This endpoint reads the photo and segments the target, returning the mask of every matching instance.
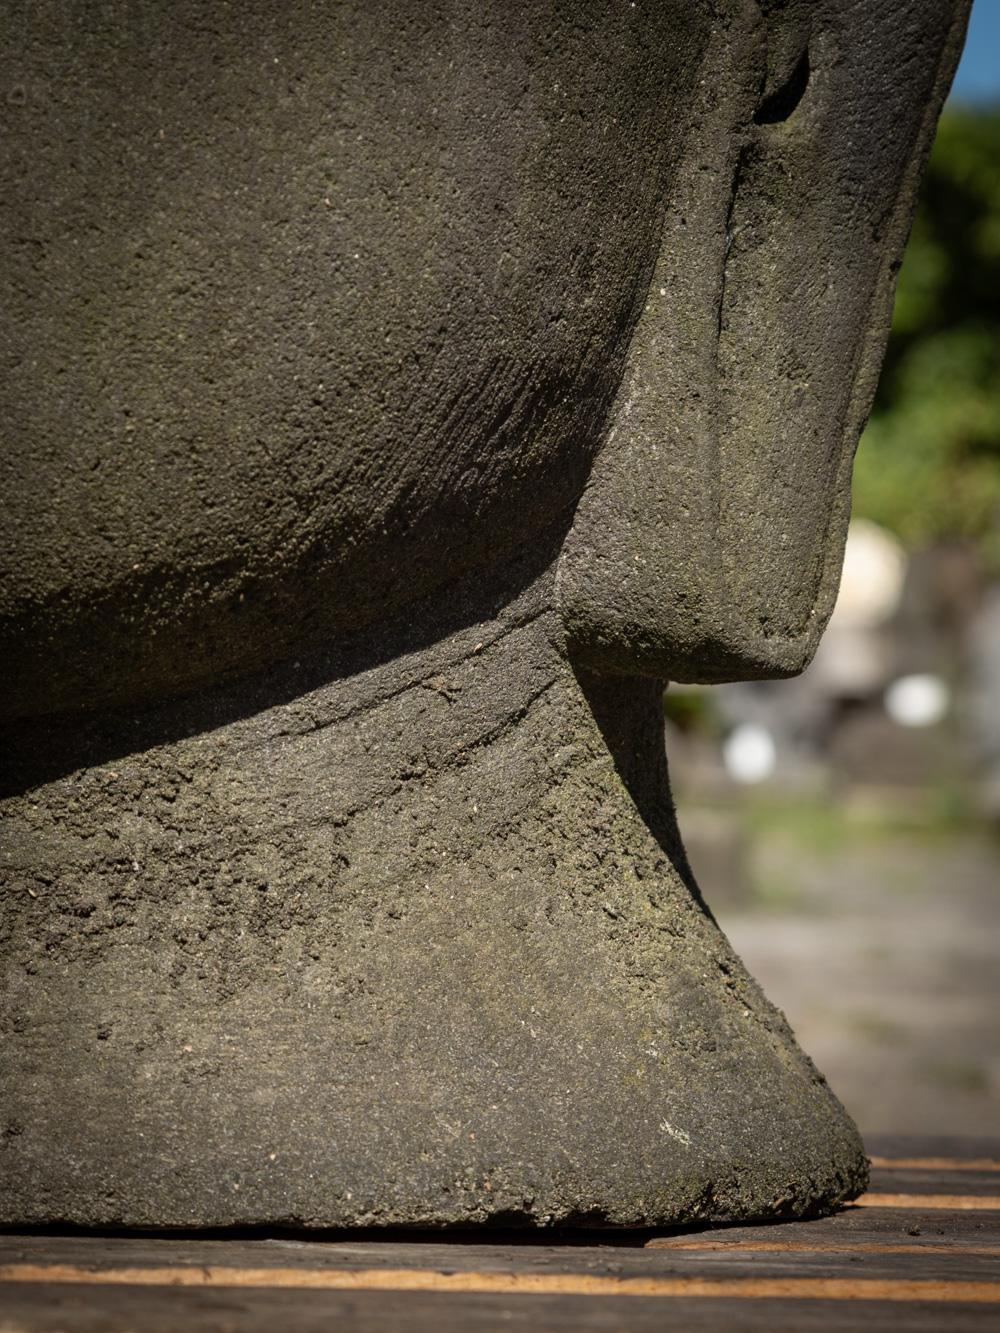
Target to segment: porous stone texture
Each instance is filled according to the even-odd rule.
[[[146,724],[194,730],[39,786],[7,810],[4,952],[6,979],[0,1217],[11,1224],[70,1221],[105,1226],[577,1223],[627,1225],[804,1214],[857,1193],[867,1176],[863,1148],[850,1121],[702,907],[688,877],[666,793],[659,689],[652,684],[575,675],[559,648],[549,572],[491,619],[362,673],[304,690],[293,700],[221,722],[233,699],[215,696],[216,721],[168,710]],[[328,675],[329,663],[299,664],[304,674]]]
[[[0,276],[0,419],[16,446],[0,453],[0,490],[9,505],[0,555],[0,648],[8,662],[1,711],[29,714],[153,696],[281,658],[308,640],[349,636],[417,596],[532,540],[580,496],[647,286],[663,210],[711,22],[710,6],[674,0],[609,5],[603,0],[293,0],[72,2],[11,0],[0,8],[10,130],[0,146],[0,200],[9,239]]]
[[[858,1193],[867,1168],[856,1130],[700,904],[671,815],[660,714],[662,680],[788,673],[807,661],[831,604],[843,538],[850,453],[869,401],[916,179],[960,44],[966,0],[387,0],[383,3],[9,0],[0,11],[8,132],[0,142],[0,322],[3,524],[0,635],[4,656],[0,1222],[152,1227],[583,1222],[628,1225],[805,1215]]]

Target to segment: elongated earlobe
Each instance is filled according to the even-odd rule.
[[[846,535],[853,451],[870,406],[887,333],[895,278],[934,125],[960,50],[968,6],[880,0],[863,11],[829,0],[807,6],[793,3],[736,7],[707,53],[701,105],[671,195],[657,264],[606,436],[562,553],[558,586],[569,652],[592,670],[706,681],[794,674],[808,664],[833,605]],[[902,59],[911,74],[902,82],[895,71]]]
[[[667,658],[680,670],[680,656],[720,656],[722,644],[701,640],[702,628],[713,624],[720,570],[718,546],[719,484],[717,351],[730,221],[743,127],[753,113],[764,73],[762,29],[756,5],[743,4],[730,27],[719,31],[705,53],[699,103],[693,108],[686,149],[672,184],[660,247],[645,306],[634,335],[623,380],[611,413],[605,445],[596,462],[561,557],[558,582],[561,609],[571,652],[592,669],[660,676]]]

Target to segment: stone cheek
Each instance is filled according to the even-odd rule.
[[[711,7],[706,1],[504,0],[287,3],[247,0],[221,18],[214,3],[109,2],[80,17],[59,0],[0,9],[0,45],[26,92],[0,152],[0,187],[8,236],[0,279],[0,414],[5,432],[0,484],[7,505],[0,585],[0,652],[10,659],[0,714],[24,715],[137,701],[264,665],[330,638],[346,638],[472,568],[483,572],[569,515],[584,485],[646,286]]]

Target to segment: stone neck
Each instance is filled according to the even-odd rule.
[[[556,801],[562,839],[583,858],[602,858],[591,810],[562,796],[592,770],[601,774],[601,821],[621,808],[644,819],[684,897],[696,896],[673,819],[663,751],[659,685],[654,682],[592,677],[574,672],[561,650],[561,626],[554,608],[554,569],[550,566],[496,612],[434,639],[337,676],[337,662],[324,657],[292,661],[263,677],[128,714],[29,724],[18,736],[21,764],[45,775],[7,805],[14,827],[25,808],[33,811],[30,835],[15,858],[19,871],[44,883],[68,884],[86,864],[85,880],[104,881],[127,843],[129,862],[161,882],[187,878],[215,900],[222,881],[285,897],[306,881],[357,896],[379,882],[398,894],[482,858],[517,860],[520,839],[530,860],[538,841],[537,812]],[[236,906],[230,893],[221,894],[221,906]]]
[[[348,674],[315,681],[306,662],[280,698],[243,694],[238,716],[224,693],[186,718],[175,711],[111,749],[7,802],[4,857],[8,1040],[0,1044],[0,1079],[17,1132],[8,1155],[0,1220],[9,1225],[61,1220],[100,1226],[463,1224],[486,1221],[641,1225],[803,1214],[856,1192],[864,1178],[864,1155],[853,1127],[698,901],[676,834],[667,791],[658,683],[578,675],[561,653],[548,572],[491,614]]]

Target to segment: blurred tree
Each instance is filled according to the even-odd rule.
[[[924,184],[921,203],[901,271],[891,337],[875,407],[860,448],[855,471],[854,512],[887,526],[913,548],[950,538],[973,543],[994,572],[1000,572],[1000,107],[957,106],[947,108],[942,118]]]

